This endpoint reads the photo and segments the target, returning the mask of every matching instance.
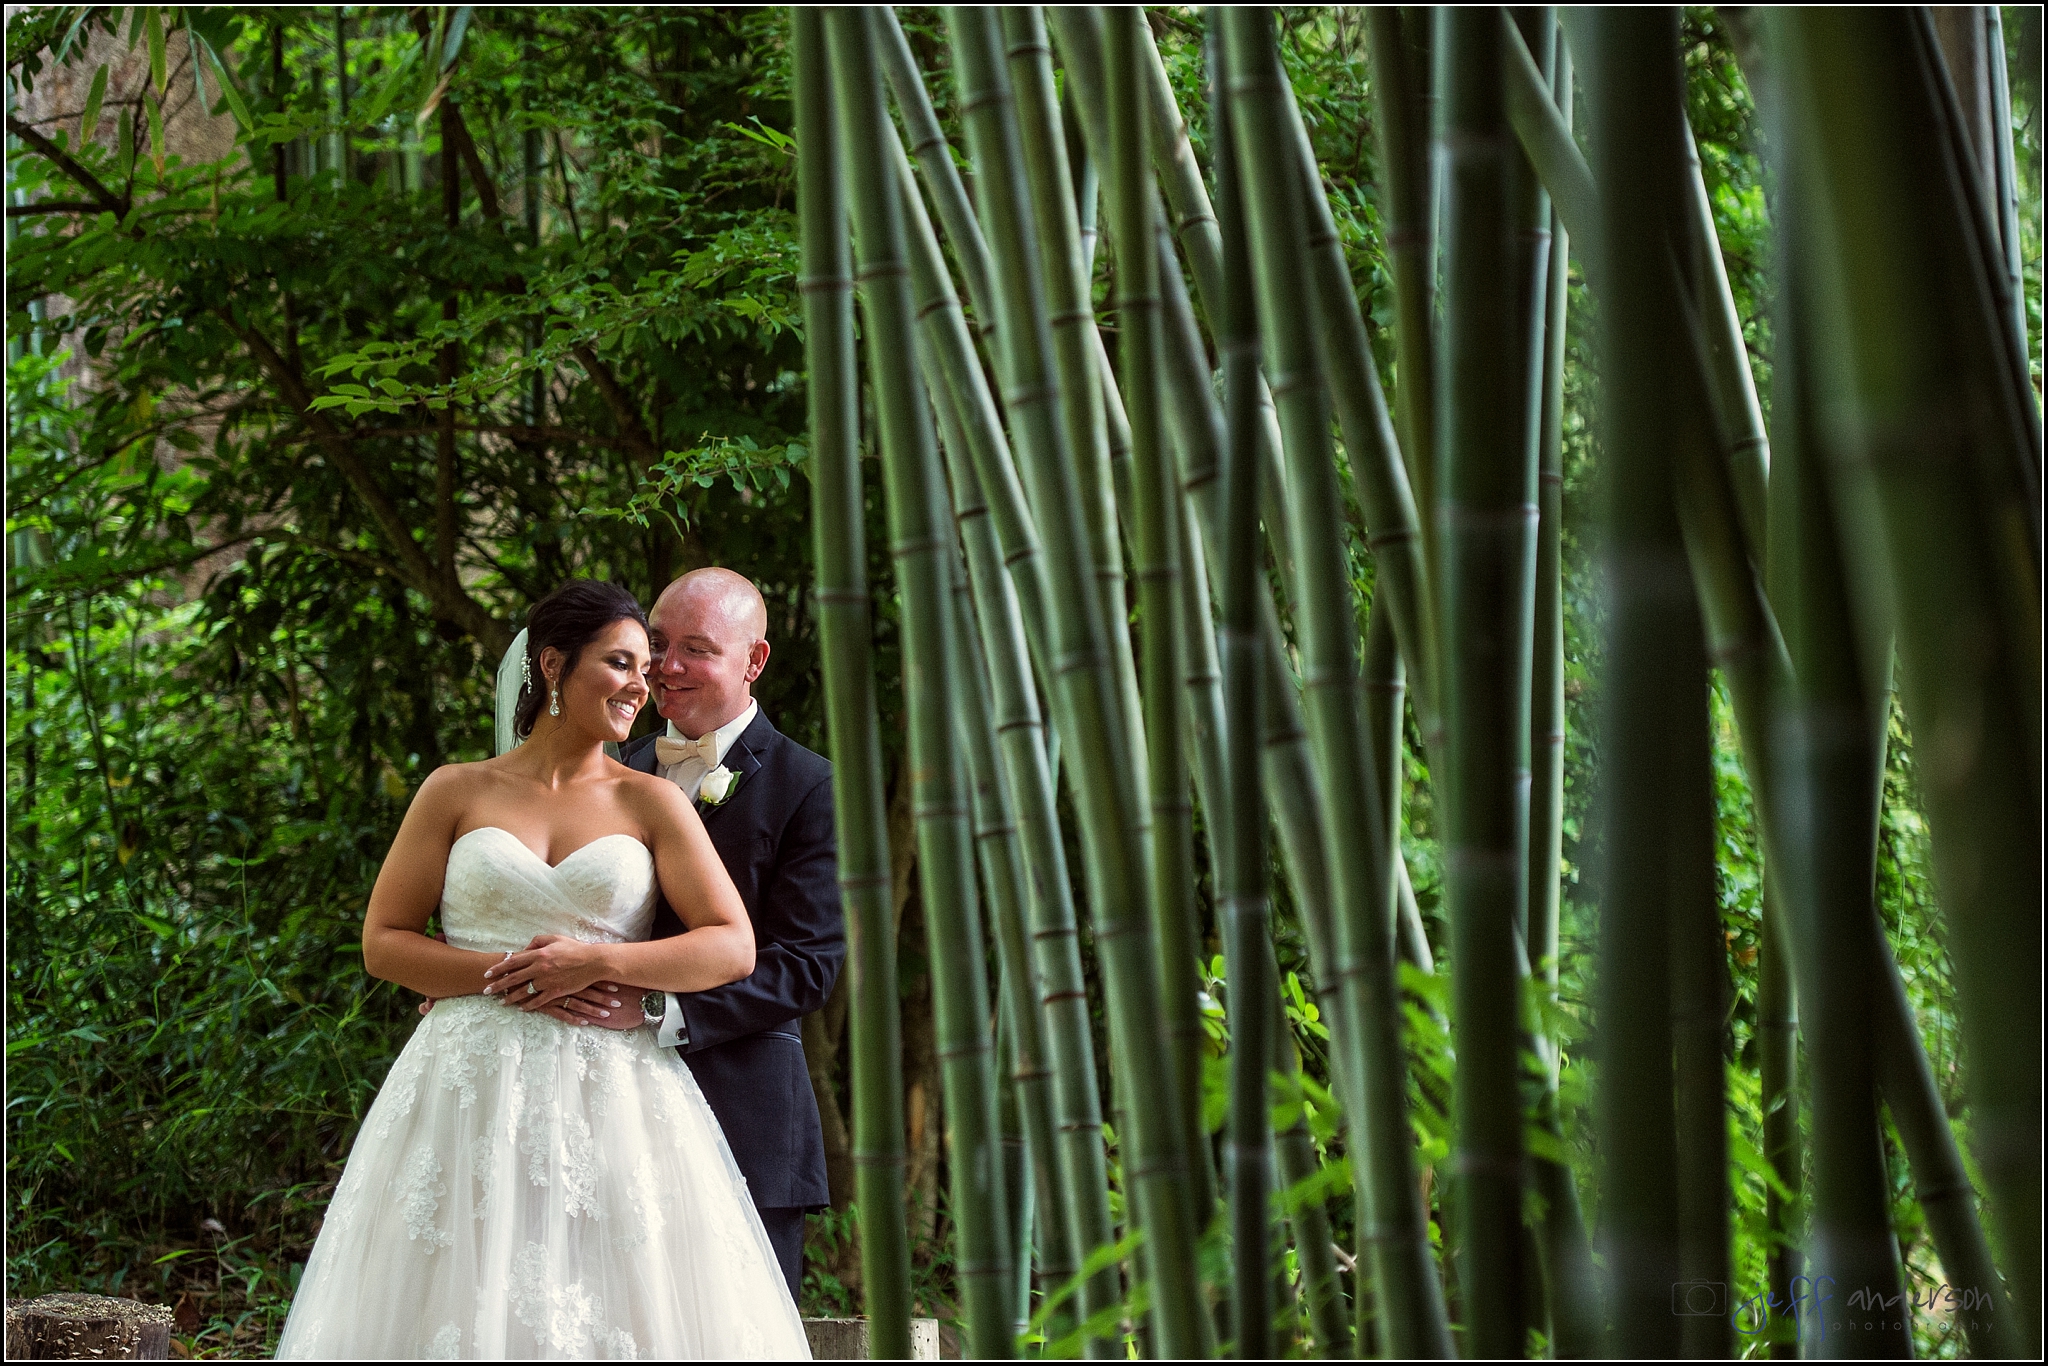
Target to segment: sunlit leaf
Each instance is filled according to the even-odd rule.
[[[164,28],[159,7],[147,7],[145,22],[145,35],[147,40],[150,77],[160,99],[165,95],[167,88],[167,60]]]
[[[109,71],[107,64],[102,63],[95,72],[81,118],[80,144],[92,141],[96,133],[102,104],[107,87]]]
[[[147,117],[151,160],[158,179],[162,179],[165,169],[165,153],[163,125],[160,103],[145,96],[143,101]]]

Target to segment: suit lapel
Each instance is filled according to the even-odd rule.
[[[657,772],[654,736],[647,736],[629,746],[630,752],[623,755],[621,761],[630,769],[644,773],[653,774]]]
[[[733,743],[724,757],[723,765],[736,775],[738,782],[724,803],[714,805],[706,802],[700,796],[696,804],[701,818],[708,824],[726,810],[750,783],[759,780],[758,776],[764,768],[763,754],[774,731],[764,712],[757,712],[756,717]]]

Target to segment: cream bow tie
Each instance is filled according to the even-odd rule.
[[[717,766],[717,734],[714,730],[695,741],[672,739],[666,736],[657,737],[655,746],[658,763],[663,766],[672,765],[693,757],[700,759],[707,770]]]

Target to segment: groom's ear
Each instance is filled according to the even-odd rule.
[[[750,684],[757,680],[763,671],[771,652],[769,644],[766,640],[755,640],[750,647],[747,672],[745,676],[746,682]]]

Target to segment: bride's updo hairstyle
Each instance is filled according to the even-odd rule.
[[[542,651],[551,646],[565,655],[562,678],[565,682],[576,666],[582,649],[600,633],[617,622],[630,619],[647,628],[647,617],[633,594],[613,583],[579,578],[564,584],[530,609],[527,622],[526,673],[514,711],[514,733],[522,740],[528,737],[547,699],[548,685],[540,664]]]

